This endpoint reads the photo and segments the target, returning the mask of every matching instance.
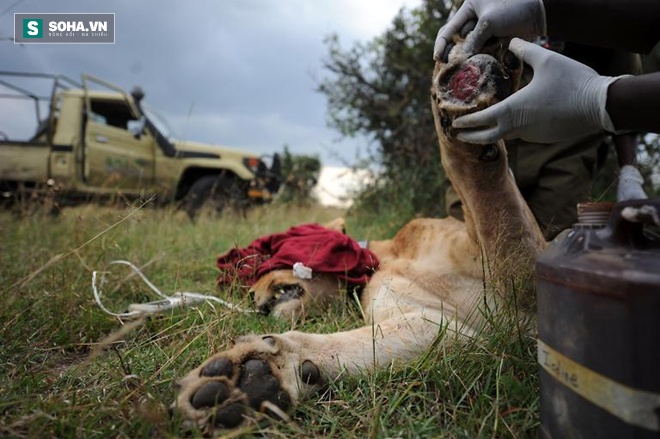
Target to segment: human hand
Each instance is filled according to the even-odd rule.
[[[441,59],[444,52],[453,35],[457,34],[461,31],[471,22],[478,22],[471,36],[473,40],[469,55],[476,53],[482,48],[487,40],[492,36],[501,37],[507,37],[512,36],[524,38],[529,40],[546,34],[546,25],[545,10],[542,0],[466,0],[454,15],[447,22],[439,31],[436,38],[434,49],[434,59]]]
[[[533,79],[528,85],[504,100],[484,110],[455,119],[452,125],[454,129],[467,129],[456,134],[459,140],[470,143],[483,144],[492,143],[502,138],[521,138],[526,141],[538,143],[551,143],[605,130],[611,132],[615,131],[613,124],[606,110],[607,91],[610,84],[620,78],[601,76],[591,68],[569,58],[518,38],[513,38],[508,49],[520,59],[531,66],[534,71]]]

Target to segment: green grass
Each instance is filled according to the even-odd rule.
[[[167,294],[177,291],[214,292],[216,256],[235,244],[245,245],[253,239],[304,222],[324,222],[346,213],[335,209],[271,206],[252,210],[247,217],[202,218],[194,225],[182,214],[160,209],[116,209],[88,206],[64,210],[58,219],[38,214],[20,218],[0,211],[0,280],[0,437],[108,438],[175,437],[182,433],[179,419],[170,420],[165,409],[175,396],[173,382],[208,356],[227,348],[233,338],[248,332],[278,332],[290,329],[292,323],[237,313],[221,307],[208,305],[156,315],[99,351],[99,342],[122,327],[121,321],[102,312],[92,298],[91,271],[104,271],[111,260],[124,259],[143,267],[147,277]],[[519,335],[514,324],[504,317],[467,344],[449,350],[437,346],[411,365],[374,372],[332,383],[326,392],[298,406],[290,423],[275,421],[239,433],[272,437],[536,437],[538,422],[538,389],[533,340]],[[105,306],[119,312],[131,303],[158,299],[143,284],[120,267],[113,267],[103,288]],[[294,324],[299,330],[329,332],[361,326],[355,305],[330,310],[326,316]],[[406,219],[386,214],[383,221],[360,221],[360,216],[347,216],[349,233],[357,238],[375,239],[390,235]],[[239,292],[216,293],[238,304],[249,306]]]

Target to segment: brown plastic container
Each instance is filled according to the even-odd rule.
[[[539,337],[538,352],[541,388],[541,437],[558,439],[573,438],[660,438],[660,234],[659,220],[653,214],[660,215],[660,198],[647,200],[637,200],[608,206],[596,205],[581,206],[579,223],[556,239],[538,260],[536,268],[537,274],[538,317]],[[630,214],[642,206],[644,213],[633,219]]]

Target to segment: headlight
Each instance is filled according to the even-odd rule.
[[[260,161],[259,158],[255,157],[247,157],[249,158],[244,158],[243,161],[244,165],[254,173],[256,174],[258,172],[259,168]]]

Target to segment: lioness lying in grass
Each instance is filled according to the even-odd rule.
[[[380,259],[380,266],[362,292],[360,299],[366,325],[358,329],[330,334],[316,334],[291,331],[280,334],[251,335],[240,338],[232,348],[213,356],[180,380],[178,397],[171,407],[185,418],[203,428],[234,428],[245,422],[255,410],[284,416],[299,401],[340,377],[417,358],[437,341],[444,342],[471,336],[485,323],[479,305],[498,310],[498,302],[508,302],[513,291],[517,292],[518,312],[524,315],[533,301],[528,288],[535,258],[545,245],[543,237],[509,172],[503,143],[481,146],[462,143],[455,138],[450,124],[455,117],[484,108],[504,98],[517,88],[522,66],[499,42],[489,46],[480,54],[466,58],[462,49],[471,42],[457,38],[448,62],[435,65],[431,90],[432,106],[445,171],[463,202],[465,223],[454,219],[416,219],[405,225],[392,240],[370,242],[368,248]],[[254,285],[255,306],[267,304],[270,312],[285,317],[317,312],[332,298],[339,296],[336,280],[297,279],[287,271],[271,271]],[[282,298],[277,294],[283,284],[300,286],[297,296]]]

